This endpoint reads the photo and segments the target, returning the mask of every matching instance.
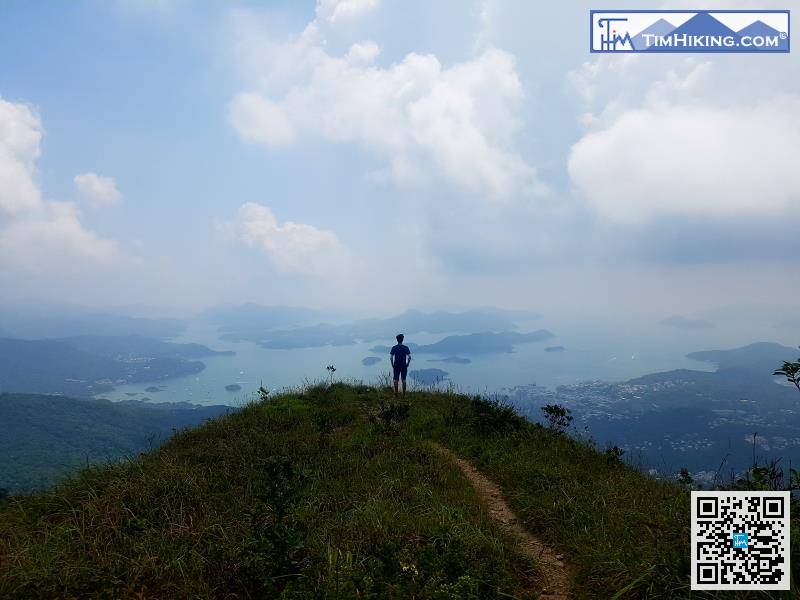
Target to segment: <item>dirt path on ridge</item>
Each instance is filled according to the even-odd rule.
[[[519,551],[534,558],[544,579],[540,598],[548,600],[565,600],[571,598],[571,577],[562,555],[526,530],[504,499],[500,487],[474,468],[470,462],[459,457],[450,450],[436,443],[431,443],[435,450],[457,465],[473,485],[481,499],[487,504],[491,518],[500,524],[503,529],[517,538]]]

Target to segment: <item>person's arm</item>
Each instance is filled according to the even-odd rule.
[[[409,351],[406,358],[406,368],[411,365],[410,364],[412,359],[410,349]]]
[[[394,365],[395,355],[392,349],[390,352],[390,363],[392,367],[393,369],[394,367]]]

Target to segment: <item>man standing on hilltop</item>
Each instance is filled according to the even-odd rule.
[[[402,377],[402,387],[403,399],[405,399],[406,393],[406,383],[408,368],[411,361],[411,353],[408,347],[403,344],[404,335],[399,333],[396,337],[398,344],[391,348],[390,355],[390,359],[393,369],[393,377],[395,398],[398,394],[398,386],[400,378]]]

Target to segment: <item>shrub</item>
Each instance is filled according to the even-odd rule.
[[[616,445],[609,445],[604,452],[604,455],[608,464],[620,464],[622,461],[622,456],[624,455],[625,451]]]
[[[556,404],[548,404],[541,408],[550,429],[559,433],[563,433],[572,422],[573,418],[569,409],[563,406]]]
[[[694,484],[694,480],[687,468],[683,467],[685,468],[681,468],[679,474],[677,478],[677,483],[685,486],[690,487]]]
[[[470,400],[470,405],[473,415],[473,423],[476,430],[483,435],[506,431],[520,431],[523,427],[526,421],[516,413],[516,409],[505,401],[488,399],[476,395]]]

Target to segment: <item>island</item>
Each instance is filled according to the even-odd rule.
[[[566,348],[563,346],[549,346],[544,349],[545,352],[554,353],[560,353],[566,351]]]
[[[243,388],[240,385],[236,384],[229,384],[225,386],[226,391],[233,392],[239,391]]]
[[[472,362],[470,359],[456,356],[447,357],[442,359],[428,359],[428,362],[440,362],[456,364],[469,364]]]
[[[156,393],[162,391],[161,388],[155,386],[146,387],[144,391],[150,393]]]
[[[409,371],[409,375],[414,382],[420,384],[427,386],[442,382],[448,378],[448,372],[437,368],[428,368],[426,369],[422,369]]]
[[[429,313],[417,310],[408,310],[394,317],[360,319],[347,323],[318,322],[311,324],[313,320],[336,316],[303,308],[290,309],[286,307],[265,307],[251,304],[239,307],[230,307],[212,310],[208,315],[219,327],[220,339],[234,341],[253,341],[269,349],[286,349],[351,345],[358,341],[367,342],[382,340],[392,340],[399,331],[408,336],[423,332],[435,334],[456,333],[468,333],[474,331],[504,331],[518,329],[517,321],[538,318],[538,314],[529,311],[507,310],[487,307],[458,312],[435,311]]]
[[[363,358],[361,362],[363,366],[371,366],[381,362],[382,359],[378,357],[373,356],[369,356],[364,358]]]
[[[178,377],[197,374],[205,368],[205,364],[195,358],[203,356],[229,355],[195,344],[178,344],[136,336],[76,336],[70,338],[33,340],[13,339],[0,339],[0,380],[4,391],[14,390],[45,394],[57,394],[73,397],[87,397],[111,391],[116,385],[137,384],[151,384]]]
[[[463,354],[471,355],[501,353],[513,353],[515,345],[544,341],[556,337],[549,331],[543,329],[527,333],[522,333],[510,331],[473,333],[474,334],[448,336],[437,342],[432,344],[421,345],[415,348],[411,348],[412,352],[434,354],[456,355]]]

